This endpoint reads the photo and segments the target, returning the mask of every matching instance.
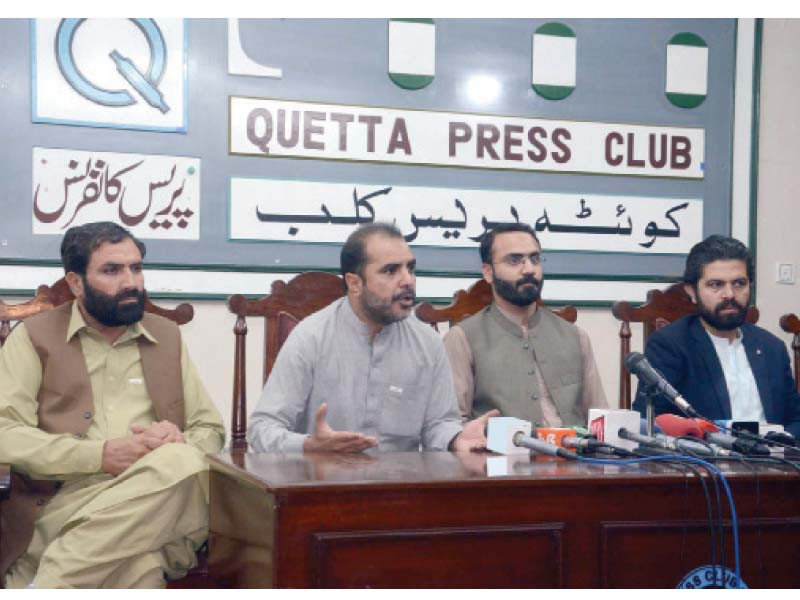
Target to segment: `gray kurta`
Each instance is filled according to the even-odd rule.
[[[359,432],[378,438],[380,451],[404,451],[424,449],[445,450],[450,441],[462,430],[449,363],[439,334],[413,316],[384,327],[371,342],[368,326],[356,316],[346,296],[305,319],[295,327],[281,349],[248,428],[248,438],[255,451],[302,452],[304,439],[313,431],[315,414],[322,403],[328,402],[327,421],[334,430]]]

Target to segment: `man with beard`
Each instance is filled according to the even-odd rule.
[[[698,412],[706,418],[781,424],[794,435],[800,435],[800,398],[795,387],[785,343],[764,329],[744,322],[755,272],[752,256],[744,244],[733,238],[713,235],[692,247],[687,259],[684,275],[685,290],[697,307],[697,314],[684,317],[658,330],[649,338],[645,353],[649,361]],[[656,414],[667,412],[682,413],[663,398],[657,398],[654,405]],[[647,407],[643,389],[640,384],[633,407],[644,414]]]
[[[441,339],[435,331],[411,315],[415,297],[415,258],[399,230],[391,224],[375,223],[360,227],[349,236],[341,251],[341,268],[347,296],[302,320],[292,331],[280,351],[248,428],[248,439],[255,451],[304,452],[360,452],[376,446],[381,451],[414,451],[420,449],[468,451],[485,447],[485,423],[496,411],[462,427],[455,400],[452,379]]]
[[[452,368],[459,406],[463,420],[474,418],[492,409],[499,409],[503,415],[531,421],[536,427],[586,426],[589,407],[608,407],[592,352],[590,341],[584,331],[547,310],[537,307],[543,283],[541,248],[534,230],[526,223],[499,224],[481,239],[480,252],[484,279],[492,286],[493,304],[449,329],[444,341]]]
[[[208,535],[208,490],[206,454],[221,450],[225,433],[219,413],[209,399],[188,356],[177,326],[167,319],[143,312],[145,295],[142,268],[145,246],[117,224],[102,221],[71,228],[65,235],[60,249],[67,282],[76,300],[29,318],[15,328],[0,354],[0,462],[11,463],[13,472],[12,497],[3,505],[0,567],[7,587],[78,587],[99,588],[164,587],[166,578],[182,577],[196,562],[195,553]]]

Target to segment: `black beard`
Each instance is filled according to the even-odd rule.
[[[524,276],[513,283],[511,281],[500,278],[493,271],[493,279],[492,286],[496,293],[501,297],[512,304],[522,307],[529,306],[538,300],[540,296],[543,283],[543,280],[536,279],[533,275]],[[522,287],[523,284],[533,284]]]
[[[84,307],[91,316],[104,326],[113,327],[126,326],[141,320],[144,312],[144,292],[136,289],[124,291],[114,296],[108,295],[93,288],[84,277]],[[122,299],[135,298],[137,302],[121,304]]]
[[[745,321],[747,310],[747,305],[743,306],[732,299],[719,303],[713,310],[709,310],[702,304],[698,303],[698,313],[705,322],[714,328],[720,331],[731,331],[739,328]],[[736,308],[738,312],[726,315],[721,315],[720,311],[726,308]]]

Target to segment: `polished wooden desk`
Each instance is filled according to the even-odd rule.
[[[481,454],[425,453],[350,455],[219,454],[210,460],[210,574],[221,586],[244,587],[673,587],[691,570],[711,562],[706,500],[698,478],[661,465],[620,466],[589,465],[542,457],[529,461]],[[750,587],[800,588],[800,475],[794,470],[736,465],[722,467],[729,479],[738,513],[743,580]],[[726,565],[733,567],[733,539],[729,526],[725,535]],[[729,518],[728,502],[723,495],[723,512]]]

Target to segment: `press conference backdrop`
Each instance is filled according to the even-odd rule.
[[[478,239],[494,223],[520,221],[534,225],[545,249],[547,278],[584,282],[600,291],[578,300],[603,299],[603,283],[634,286],[669,281],[680,275],[688,248],[708,234],[731,232],[734,189],[735,134],[737,61],[744,40],[735,20],[471,20],[288,20],[55,19],[51,20],[0,20],[0,111],[6,151],[0,170],[0,268],[6,293],[31,287],[15,278],[19,268],[55,264],[61,236],[68,226],[102,218],[118,221],[146,239],[150,268],[175,275],[160,290],[188,296],[257,291],[263,278],[315,268],[336,269],[340,244],[358,223],[393,220],[413,246],[422,275],[459,283],[479,275]],[[749,137],[750,115],[736,125]],[[739,78],[754,68],[739,59]]]

